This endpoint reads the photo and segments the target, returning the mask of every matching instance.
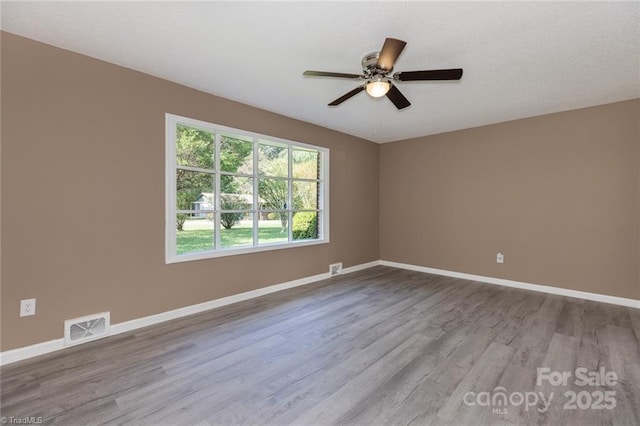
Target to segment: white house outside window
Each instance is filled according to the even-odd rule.
[[[239,130],[178,116],[166,114],[166,261],[169,263],[328,242],[328,149]]]

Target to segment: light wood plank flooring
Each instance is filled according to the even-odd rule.
[[[308,425],[335,424],[378,425],[591,424],[640,425],[640,311],[627,308],[384,267],[377,267],[213,310],[209,312],[97,341],[0,368],[2,417],[43,416],[45,424],[89,424]],[[564,386],[553,386],[547,381],[536,384],[537,367],[563,372],[582,367],[592,371],[604,368],[619,375],[616,385],[578,386],[573,378]],[[563,393],[588,391],[591,405],[601,391],[615,392],[615,409],[562,409],[569,400]],[[500,386],[511,400],[504,406],[494,397]],[[543,401],[533,401],[533,393],[554,397],[545,411]],[[528,410],[514,392],[531,399]],[[584,408],[588,398],[584,394],[579,401]],[[486,405],[486,395],[497,404]]]

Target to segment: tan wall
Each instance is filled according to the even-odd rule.
[[[381,259],[448,270],[509,279],[617,296],[640,299],[640,129],[640,100],[625,102],[532,118],[382,145],[380,155],[380,231]],[[495,262],[498,250],[505,254],[505,262],[502,266]]]
[[[327,271],[329,263],[342,261],[348,266],[381,259],[640,299],[640,100],[527,119],[378,146],[370,142],[199,92],[176,84],[2,32],[1,213],[1,351],[61,337],[63,320],[109,309],[116,323]],[[331,244],[169,265],[164,265],[164,112],[172,113],[274,136],[331,148]],[[34,297],[38,300],[36,317],[18,318],[19,300]],[[494,253],[504,251],[507,263],[497,266]]]
[[[379,147],[374,143],[199,92],[174,83],[2,32],[2,307],[2,351],[63,336],[63,320],[106,310],[111,311],[113,324],[327,271],[329,263],[341,261],[347,266],[378,260],[378,193]],[[283,138],[328,147],[331,151],[331,244],[169,265],[164,265],[164,114],[168,112]],[[19,299],[37,297],[37,316],[19,319]]]

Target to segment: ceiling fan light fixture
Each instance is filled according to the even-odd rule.
[[[371,97],[378,98],[386,95],[390,88],[390,84],[388,80],[381,77],[379,77],[371,81],[366,84],[366,91]]]

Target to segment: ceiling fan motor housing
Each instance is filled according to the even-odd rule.
[[[377,76],[385,76],[393,70],[393,68],[387,70],[383,70],[376,67],[379,56],[379,52],[373,52],[364,56],[362,60],[363,73],[367,79]]]

